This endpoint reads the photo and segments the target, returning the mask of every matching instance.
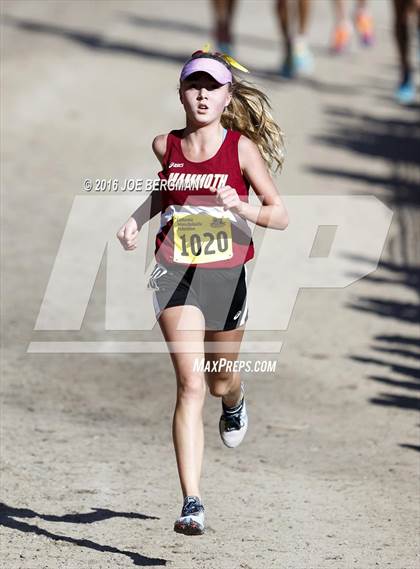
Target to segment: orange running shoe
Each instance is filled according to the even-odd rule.
[[[366,46],[371,46],[374,42],[374,36],[373,19],[365,10],[361,10],[356,13],[355,20],[355,26],[359,36],[361,43]]]
[[[337,54],[342,53],[348,49],[350,43],[351,37],[351,27],[348,22],[344,22],[337,25],[334,30],[333,35],[331,47],[331,51]]]

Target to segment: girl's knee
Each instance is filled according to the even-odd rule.
[[[217,397],[221,397],[227,393],[230,390],[232,382],[234,379],[234,374],[230,373],[213,373],[208,379],[209,390],[211,395]]]
[[[190,374],[192,375],[182,376],[178,377],[177,394],[177,399],[203,402],[204,400],[206,391],[204,378],[199,375]]]

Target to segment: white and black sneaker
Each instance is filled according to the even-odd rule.
[[[174,527],[174,531],[188,535],[199,535],[203,534],[205,530],[204,523],[204,507],[197,496],[185,496],[181,515],[175,522]]]
[[[246,408],[246,404],[244,396],[244,386],[241,382],[241,388],[242,398],[239,404],[234,407],[227,407],[222,400],[222,404],[223,412],[219,421],[219,430],[222,441],[227,447],[232,448],[237,447],[242,441],[246,433],[248,426],[248,417]]]

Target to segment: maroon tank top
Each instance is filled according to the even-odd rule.
[[[167,137],[167,147],[162,163],[162,170],[157,174],[161,180],[161,218],[160,227],[156,236],[155,256],[157,261],[166,264],[170,264],[208,268],[227,268],[241,265],[254,257],[254,249],[250,228],[244,218],[222,207],[216,203],[217,194],[209,189],[228,185],[235,188],[241,200],[248,203],[249,183],[241,173],[238,154],[238,141],[242,133],[228,129],[223,142],[216,154],[209,159],[201,162],[188,161],[182,152],[181,141],[184,129],[170,131]]]

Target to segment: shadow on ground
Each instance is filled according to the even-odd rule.
[[[420,371],[418,367],[420,342],[418,324],[420,320],[420,306],[418,301],[409,302],[402,300],[401,287],[411,289],[414,298],[420,294],[420,263],[418,245],[420,241],[420,125],[411,109],[398,111],[398,117],[375,116],[375,109],[370,113],[358,113],[342,107],[326,107],[326,113],[329,120],[328,133],[313,137],[316,144],[340,149],[361,157],[361,165],[365,166],[364,158],[385,162],[387,173],[373,174],[371,166],[349,170],[339,164],[332,167],[307,166],[306,170],[316,175],[339,178],[360,183],[364,186],[364,194],[377,194],[394,212],[393,222],[396,226],[396,231],[387,248],[388,260],[381,260],[376,271],[364,278],[375,285],[378,295],[357,298],[348,308],[369,313],[384,320],[384,333],[374,337],[368,354],[349,356],[354,361],[382,366],[385,371],[384,375],[368,375],[367,379],[392,388],[392,392],[380,392],[378,396],[370,399],[371,404],[396,407],[411,411],[419,409]],[[399,321],[413,327],[413,332],[407,335],[389,334],[393,321]],[[420,445],[399,444],[403,447],[420,451]],[[380,295],[380,285],[386,285],[387,297]],[[357,260],[361,263],[373,261],[361,255]],[[396,357],[406,360],[403,366],[393,361]]]
[[[122,517],[132,519],[159,519],[159,518],[138,513],[128,512],[116,512],[107,509],[93,508],[93,512],[77,514],[68,514],[61,516],[41,514],[29,509],[23,508],[14,508],[4,503],[0,503],[0,526],[6,527],[26,533],[32,533],[37,535],[41,535],[55,541],[67,542],[71,544],[101,552],[119,554],[127,556],[132,560],[134,565],[141,566],[159,566],[166,565],[167,561],[163,559],[147,557],[135,552],[123,550],[107,545],[103,545],[87,539],[79,538],[74,538],[60,534],[56,534],[32,524],[21,521],[21,518],[38,518],[50,522],[54,522],[78,524],[88,524],[109,519],[115,517]]]

